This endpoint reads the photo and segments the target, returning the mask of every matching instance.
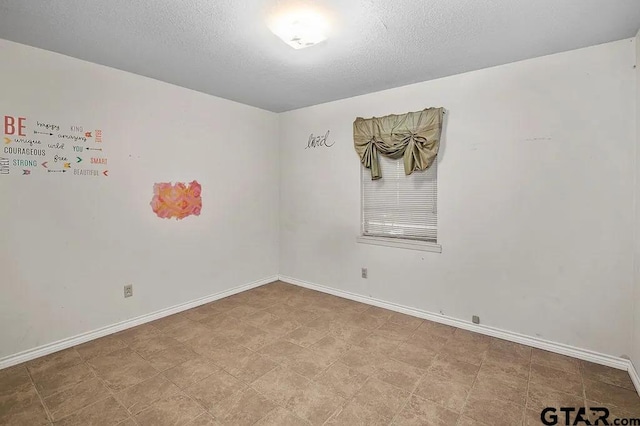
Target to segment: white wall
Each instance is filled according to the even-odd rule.
[[[280,227],[281,275],[465,320],[476,314],[483,324],[617,356],[632,353],[633,315],[633,207],[635,154],[635,98],[634,41],[630,39],[459,75],[293,111],[281,115]],[[352,123],[355,118],[407,112],[438,105],[447,110],[443,144],[439,158],[439,238],[443,251],[439,254],[355,243],[360,227],[360,166],[352,145]],[[335,143],[331,148],[304,149],[310,133],[324,134],[328,129]],[[360,267],[368,267],[369,279],[360,278]]]
[[[636,77],[635,94],[636,98],[635,107],[636,137],[635,166],[635,229],[634,274],[634,295],[633,299],[634,305],[634,346],[631,358],[636,370],[640,372],[640,30],[635,39],[635,44],[636,48],[635,55],[635,71]]]
[[[0,116],[11,114],[66,124],[82,124],[102,127],[111,176],[104,179],[63,175],[0,176],[0,358],[8,355],[275,275],[278,271],[278,116],[272,113],[60,55],[0,40]],[[203,185],[203,214],[179,221],[156,218],[150,207],[154,182],[195,180]],[[134,284],[134,298],[123,299],[123,284]]]

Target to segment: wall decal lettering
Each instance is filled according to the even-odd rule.
[[[3,156],[0,162],[0,175],[17,175],[24,176],[34,174],[53,174],[81,176],[99,176],[108,177],[108,170],[105,170],[108,163],[107,157],[103,150],[103,131],[99,129],[92,129],[77,124],[66,126],[51,122],[31,119],[14,115],[4,115],[1,122],[0,144],[2,148],[0,152]],[[83,161],[83,157],[76,156],[86,150],[96,151],[95,157],[85,158],[88,168],[77,169],[77,164]],[[77,145],[71,145],[65,141],[71,141]],[[100,143],[99,147],[94,147],[96,143]]]
[[[327,132],[323,135],[316,136],[312,133],[310,134],[307,145],[305,149],[311,148],[324,147],[331,148],[335,143],[335,141],[330,141],[329,138],[330,132],[328,129]]]

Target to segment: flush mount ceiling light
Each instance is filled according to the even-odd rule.
[[[287,44],[295,49],[299,49],[312,46],[321,42],[327,39],[329,29],[329,25],[326,19],[318,13],[312,10],[307,9],[281,14],[272,19],[269,26],[270,30]]]

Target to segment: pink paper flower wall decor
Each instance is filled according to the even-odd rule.
[[[192,215],[199,216],[202,208],[201,191],[201,185],[195,180],[188,184],[179,182],[174,185],[171,183],[158,183],[154,184],[154,195],[150,204],[157,217],[171,219],[169,218],[183,219],[188,216]]]

